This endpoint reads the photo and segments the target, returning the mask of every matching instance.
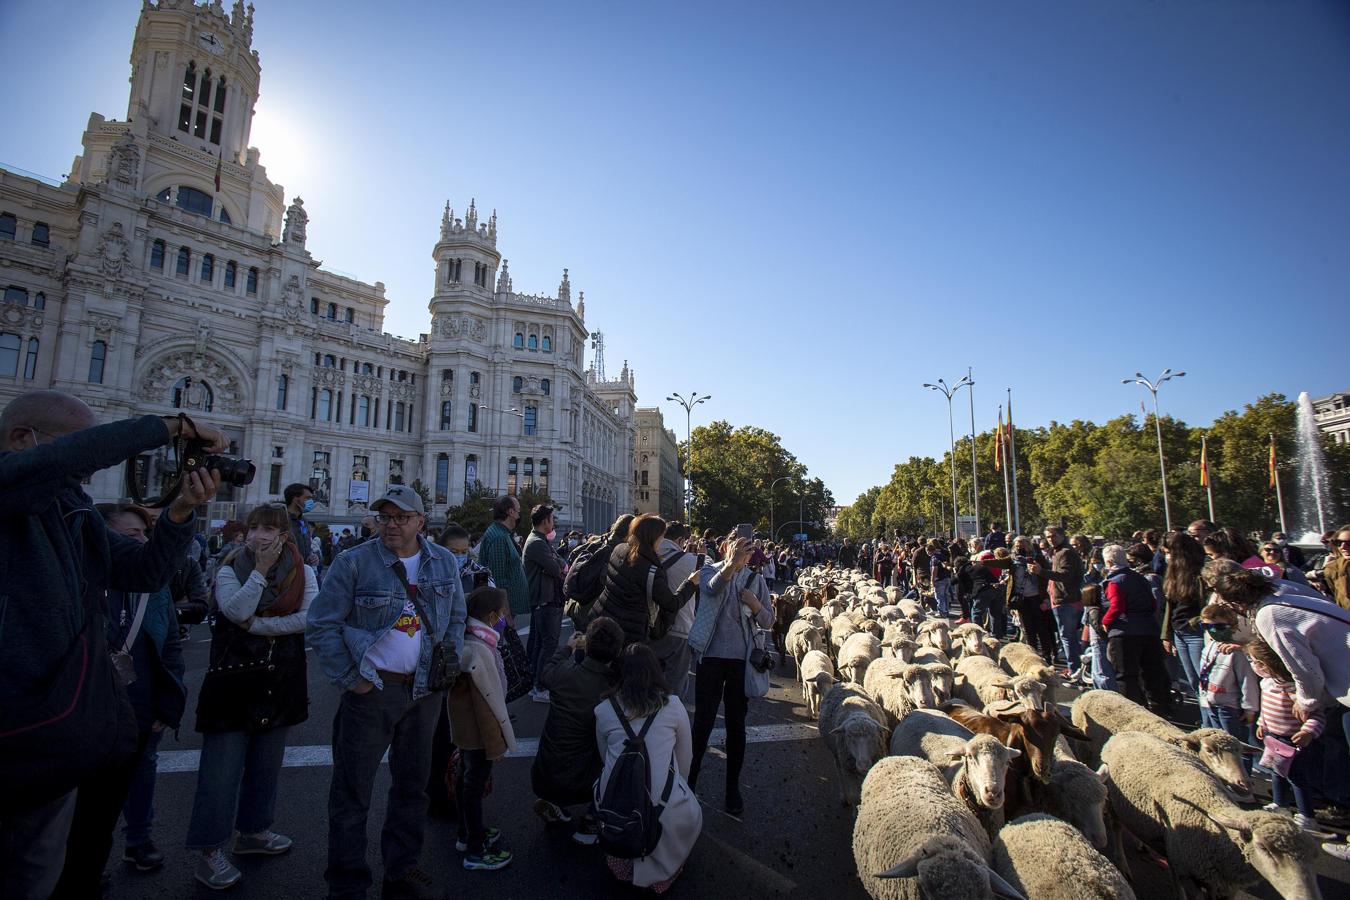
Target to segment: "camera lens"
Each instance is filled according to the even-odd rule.
[[[202,463],[203,468],[217,470],[220,474],[222,483],[238,486],[244,486],[252,483],[256,473],[256,468],[251,460],[217,455],[206,456]]]

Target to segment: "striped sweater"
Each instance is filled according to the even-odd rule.
[[[1294,685],[1271,678],[1262,678],[1261,683],[1261,709],[1258,721],[1265,733],[1290,738],[1301,732],[1316,737],[1321,735],[1325,727],[1325,717],[1320,713],[1310,715],[1306,722],[1300,723],[1294,714]]]

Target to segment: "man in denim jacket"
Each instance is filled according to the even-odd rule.
[[[380,538],[353,547],[336,557],[310,609],[307,632],[325,674],[344,691],[334,723],[333,754],[334,766],[329,798],[329,861],[325,873],[330,897],[364,897],[373,880],[366,859],[366,820],[378,765],[389,749],[391,785],[381,844],[384,858],[383,897],[429,897],[430,881],[418,867],[427,803],[424,789],[430,767],[432,739],[444,695],[427,690],[434,644],[444,640],[460,652],[467,613],[458,568],[450,552],[420,535],[426,518],[421,497],[406,485],[394,485],[370,507],[379,515]]]

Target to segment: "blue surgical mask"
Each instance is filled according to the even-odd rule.
[[[456,562],[457,566],[462,570],[468,562],[468,555],[466,554],[462,555],[452,554],[452,556]]]
[[[315,505],[315,500],[311,498],[305,501],[302,506],[302,513],[306,513],[311,512]]]

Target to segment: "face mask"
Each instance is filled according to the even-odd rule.
[[[570,538],[568,542],[569,547],[575,547],[579,544],[578,539],[574,538]]]
[[[302,513],[306,513],[311,512],[315,505],[315,500],[311,498],[305,501],[302,506]]]
[[[1288,543],[1284,539],[1280,539],[1273,542],[1278,546],[1283,547]]]
[[[462,555],[452,554],[452,556],[456,562],[457,566],[461,569],[465,566],[468,560],[468,555],[466,554]]]
[[[555,541],[556,535],[556,530],[553,530],[546,534],[546,538],[551,542]]]

